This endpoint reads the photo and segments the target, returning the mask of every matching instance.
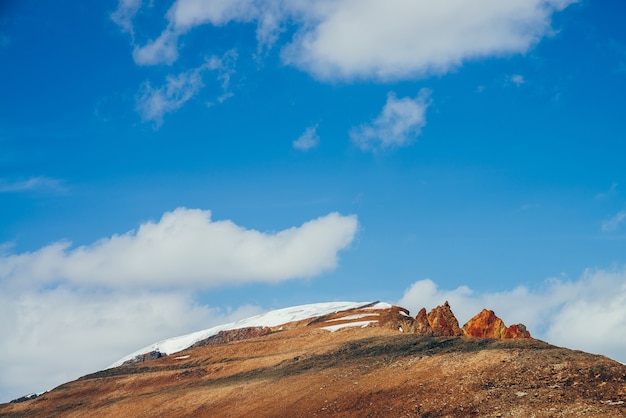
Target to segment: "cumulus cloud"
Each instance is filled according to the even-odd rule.
[[[217,72],[217,81],[221,84],[222,93],[216,100],[221,102],[231,95],[229,91],[230,77],[233,71],[236,54],[231,50],[221,58],[215,57],[207,58],[203,64],[196,68],[174,75],[167,75],[165,85],[155,88],[148,82],[145,82],[137,99],[136,106],[144,121],[154,122],[157,128],[161,125],[165,114],[174,112],[199,93],[204,86],[203,75],[208,71]]]
[[[283,47],[281,55],[284,62],[297,67],[321,79],[371,78],[384,80],[413,78],[435,73],[444,73],[468,60],[508,54],[524,53],[542,38],[551,32],[551,18],[554,13],[563,9],[577,0],[480,0],[469,2],[458,0],[427,1],[393,0],[382,2],[375,0],[318,0],[314,1],[272,0],[219,0],[210,2],[198,0],[176,0],[166,14],[168,24],[159,37],[136,49],[134,55],[137,63],[147,65],[174,62],[178,56],[178,41],[181,36],[200,25],[223,26],[230,22],[253,23],[257,25],[257,39],[260,46],[272,46],[287,24],[295,25],[296,30],[292,39]]]
[[[398,99],[393,92],[388,94],[387,101],[380,114],[372,123],[359,126],[352,129],[350,135],[353,142],[363,150],[371,150],[407,146],[421,133],[421,129],[426,125],[426,111],[430,104],[430,90],[422,89],[416,98],[405,97]]]
[[[70,242],[57,242],[30,253],[0,256],[0,280],[26,285],[65,282],[77,285],[110,288],[138,287],[161,288],[188,286],[200,289],[235,283],[266,282],[274,283],[290,279],[314,276],[336,267],[339,252],[351,243],[357,230],[356,216],[343,216],[333,213],[276,233],[266,233],[241,227],[228,220],[212,221],[210,211],[181,208],[164,214],[158,222],[146,222],[135,231],[102,239],[90,245],[72,248]]]
[[[314,126],[307,128],[303,134],[296,140],[294,140],[292,144],[294,148],[302,151],[306,151],[317,146],[320,139],[316,131],[318,126],[314,124]]]
[[[278,232],[266,233],[239,226],[230,221],[213,221],[209,211],[180,208],[164,214],[158,222],[145,222],[137,230],[99,240],[89,245],[73,248],[69,242],[57,242],[33,252],[14,254],[12,245],[0,245],[0,350],[0,403],[31,392],[46,390],[86,373],[102,369],[125,355],[153,342],[258,314],[263,310],[256,306],[240,306],[235,309],[207,307],[194,300],[194,290],[255,282],[274,283],[290,279],[314,276],[336,267],[339,252],[351,243],[357,230],[357,218],[333,213]]]
[[[492,309],[509,325],[515,323],[524,323],[535,337],[556,345],[606,355],[619,361],[626,362],[626,281],[626,270],[588,270],[577,280],[548,279],[540,289],[529,289],[523,286],[500,292],[476,292],[465,285],[452,290],[441,289],[430,279],[417,281],[406,290],[403,296],[397,303],[410,309],[415,313],[422,307],[430,309],[448,300],[461,325],[484,308]]]
[[[15,294],[0,287],[0,314],[4,320],[0,322],[0,350],[3,354],[0,358],[0,402],[6,402],[29,393],[49,390],[60,384],[101,369],[141,347],[162,339],[191,332],[254,315],[262,311],[259,307],[243,306],[234,310],[222,310],[200,305],[186,292],[92,292],[63,286],[45,290],[31,290]]]
[[[491,56],[525,52],[549,31],[551,14],[556,10],[560,10],[571,2],[558,0],[519,0],[503,2],[491,0],[470,1],[450,0],[434,2],[428,1],[394,0],[383,2],[372,0],[361,1],[345,0],[333,7],[329,7],[315,26],[300,31],[289,46],[283,52],[284,60],[321,78],[336,78],[369,77],[383,79],[401,79],[446,72],[467,60]]]
[[[607,232],[613,232],[619,229],[619,228],[626,220],[626,211],[619,211],[616,215],[602,223],[602,231]]]

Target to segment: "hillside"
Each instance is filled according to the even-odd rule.
[[[166,356],[158,350],[136,353],[121,365],[98,372],[60,386],[33,400],[0,405],[0,417],[32,416],[199,416],[226,417],[263,416],[281,417],[335,416],[460,417],[469,416],[492,417],[617,417],[626,416],[626,366],[604,357],[553,346],[522,333],[507,335],[505,325],[490,311],[482,312],[462,327],[458,327],[447,303],[426,315],[429,330],[421,328],[420,315],[413,319],[405,309],[383,304],[349,307],[343,310],[305,318],[295,316],[288,323],[223,329],[192,343],[192,347]],[[455,335],[444,336],[431,325],[444,323],[444,317]],[[472,338],[478,331],[516,338]],[[519,324],[515,329],[525,331]]]

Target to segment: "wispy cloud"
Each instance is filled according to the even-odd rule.
[[[63,181],[57,179],[46,177],[33,177],[25,180],[15,181],[10,181],[6,179],[0,179],[0,193],[12,193],[32,191],[42,191],[60,193],[64,193],[68,190]]]
[[[219,103],[231,96],[229,89],[231,75],[233,71],[236,55],[235,51],[230,51],[223,56],[207,58],[203,64],[195,68],[176,75],[168,75],[164,85],[155,88],[149,82],[145,82],[136,103],[137,110],[141,115],[143,121],[153,122],[157,128],[161,125],[165,114],[175,112],[196,95],[205,85],[203,79],[206,72],[217,72],[216,80],[220,85],[223,93],[216,98]]]
[[[509,82],[517,86],[518,87],[524,84],[525,84],[526,81],[524,76],[519,74],[517,74],[510,76],[508,79]]]
[[[142,5],[142,0],[119,0],[117,9],[111,13],[110,17],[113,22],[120,26],[122,31],[131,35],[134,44],[134,30],[132,21]]]
[[[613,182],[608,190],[597,194],[595,197],[598,199],[603,199],[615,194],[617,190],[617,188],[619,184],[617,182]]]
[[[170,64],[178,59],[178,42],[181,36],[201,25],[225,26],[230,22],[254,23],[257,27],[257,38],[260,48],[274,44],[288,23],[294,25],[296,30],[289,44],[284,46],[281,55],[284,62],[297,67],[321,79],[351,79],[355,78],[408,79],[435,73],[444,73],[468,60],[499,55],[525,52],[550,32],[550,21],[553,14],[577,0],[511,0],[504,3],[491,0],[478,0],[471,3],[443,0],[436,3],[405,0],[391,0],[386,2],[337,0],[333,1],[241,0],[202,2],[195,0],[176,0],[166,14],[167,24],[160,35],[143,46],[137,46],[133,55],[137,63],[143,65]],[[122,30],[129,31],[128,17],[135,9],[137,2],[132,0],[121,0],[116,15]]]
[[[313,125],[315,126],[308,127],[302,135],[296,140],[294,140],[292,144],[294,148],[303,151],[307,151],[317,146],[320,140],[320,139],[317,133],[317,129],[318,125]]]
[[[483,308],[493,309],[507,324],[522,322],[527,326],[535,338],[543,339],[550,343],[609,356],[622,362],[626,362],[626,270],[588,270],[577,280],[548,279],[541,288],[535,289],[519,286],[509,290],[495,293],[477,292],[465,285],[452,290],[440,289],[436,283],[428,279],[415,282],[405,292],[398,304],[410,309],[415,313],[422,307],[430,309],[448,300],[460,323],[464,323]]]
[[[625,211],[621,211],[611,218],[603,222],[601,227],[603,232],[613,232],[619,229],[622,224],[626,222],[626,209]]]
[[[133,58],[135,62],[140,65],[144,65],[171,64],[178,59],[178,50],[177,46],[179,34],[170,30],[166,30],[157,39],[152,40],[142,47],[136,45],[133,50]]]
[[[387,95],[387,101],[379,116],[369,124],[364,124],[354,128],[350,132],[350,137],[355,144],[364,151],[406,146],[421,134],[421,130],[426,124],[426,111],[431,102],[430,97],[431,92],[427,89],[422,89],[416,98],[405,97],[398,99],[393,92]]]

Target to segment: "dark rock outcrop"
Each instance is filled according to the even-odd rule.
[[[35,393],[27,395],[26,395],[10,401],[10,403],[19,403],[29,401],[34,399],[40,396],[40,394],[36,394]]]
[[[157,350],[146,353],[138,355],[135,357],[123,363],[122,365],[131,365],[144,362],[146,361],[153,360],[160,358],[161,358],[164,354]]]
[[[222,331],[206,339],[197,342],[191,346],[191,348],[226,343],[234,341],[246,340],[246,339],[259,337],[267,335],[271,333],[272,329],[268,327],[248,327],[238,329]]]

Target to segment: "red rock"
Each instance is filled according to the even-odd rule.
[[[530,333],[528,332],[523,324],[519,324],[513,325],[507,328],[503,321],[491,310],[483,309],[481,312],[472,318],[463,326],[462,330],[465,335],[470,337],[483,338],[531,338]]]
[[[376,320],[379,326],[400,331],[401,332],[414,333],[416,332],[414,319],[410,315],[409,309],[397,306],[392,306],[391,308],[377,311],[372,318]],[[363,318],[359,320],[366,320],[369,318]]]
[[[431,336],[433,335],[433,331],[429,323],[425,308],[422,308],[418,313],[415,319],[414,324],[415,332],[420,335]]]
[[[525,325],[521,324],[516,324],[508,327],[504,338],[532,338],[530,332],[528,331],[527,330]]]
[[[434,335],[439,336],[460,336],[464,334],[459,327],[458,321],[452,312],[448,301],[446,301],[443,306],[438,306],[428,313],[427,318]]]
[[[503,321],[498,317],[495,314],[492,310],[483,309],[480,313],[471,318],[462,328],[463,334],[470,337],[483,338],[505,338],[507,329]]]

